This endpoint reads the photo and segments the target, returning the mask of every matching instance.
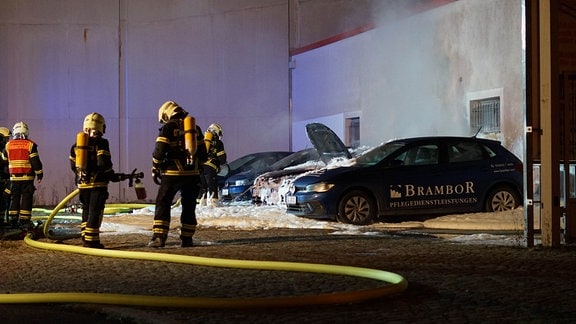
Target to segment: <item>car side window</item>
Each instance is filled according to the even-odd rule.
[[[408,150],[405,155],[404,161],[403,165],[429,165],[438,164],[438,146],[433,144],[425,145],[414,147]]]
[[[494,152],[483,145],[479,143],[471,142],[455,142],[449,144],[448,148],[449,154],[449,162],[461,162],[474,161],[481,160],[487,157],[494,156],[495,154]]]

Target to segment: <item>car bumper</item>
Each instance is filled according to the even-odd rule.
[[[221,191],[221,199],[226,200],[251,200],[252,196],[252,193],[251,186],[231,186],[229,187],[224,187]]]
[[[326,203],[324,197],[317,194],[303,195],[291,195],[287,194],[285,198],[286,200],[287,212],[294,215],[310,218],[325,219],[335,219],[337,211],[335,207],[336,203]]]

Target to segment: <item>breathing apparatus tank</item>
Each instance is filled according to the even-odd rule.
[[[195,118],[191,116],[186,116],[183,121],[184,125],[184,132],[185,148],[188,152],[191,159],[195,154],[197,149],[196,126],[195,122]]]
[[[208,131],[206,131],[204,136],[204,140],[207,152],[208,151],[209,151],[211,144],[213,136],[212,132]]]
[[[87,165],[88,161],[88,141],[89,135],[83,131],[82,131],[77,134],[75,151],[76,155],[75,165],[77,170],[81,172],[86,170]]]

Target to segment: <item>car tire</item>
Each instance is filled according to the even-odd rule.
[[[514,209],[519,206],[520,202],[520,198],[516,191],[508,186],[498,186],[490,192],[487,198],[485,206],[485,211],[490,212],[505,211]]]
[[[354,190],[344,195],[340,201],[338,211],[337,220],[342,223],[358,225],[367,225],[374,222],[377,214],[377,207],[371,195],[359,190]]]

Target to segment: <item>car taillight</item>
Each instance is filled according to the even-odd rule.
[[[523,171],[523,164],[520,162],[514,164],[514,169],[519,172],[523,173],[524,169]]]

